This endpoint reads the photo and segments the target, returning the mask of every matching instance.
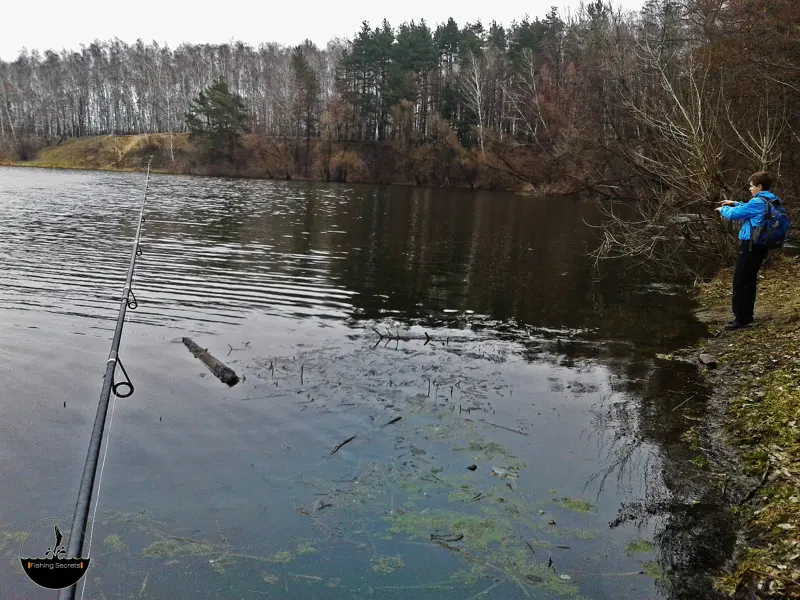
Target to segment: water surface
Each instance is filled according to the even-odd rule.
[[[590,202],[565,198],[533,200],[500,193],[152,176],[134,291],[140,308],[129,312],[120,356],[137,389],[132,397],[115,401],[97,508],[85,597],[269,598],[712,598],[704,573],[725,558],[734,534],[702,462],[693,425],[705,410],[706,394],[692,366],[655,359],[703,333],[678,282],[657,280],[621,261],[596,269],[587,255],[595,243],[598,209]],[[13,535],[45,517],[71,517],[130,255],[144,175],[49,171],[0,168],[0,352],[3,383],[0,441],[0,545],[10,560],[1,562],[0,597],[51,598],[27,582],[14,559]],[[234,368],[245,380],[232,389],[222,385],[182,345],[186,335]]]

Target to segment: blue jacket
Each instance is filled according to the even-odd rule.
[[[748,241],[751,239],[751,230],[757,228],[761,223],[767,208],[765,202],[780,201],[779,197],[768,191],[761,191],[747,202],[738,202],[733,206],[725,206],[721,208],[720,213],[723,218],[733,221],[743,221],[740,229],[738,239]]]

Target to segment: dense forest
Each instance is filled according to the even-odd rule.
[[[553,7],[547,14],[507,24],[408,22],[395,27],[385,21],[375,28],[366,22],[352,40],[334,39],[323,50],[310,42],[292,48],[266,43],[256,48],[243,44],[162,46],[154,42],[97,41],[76,51],[23,51],[14,62],[0,64],[0,160],[26,160],[43,147],[86,136],[162,134],[157,161],[165,170],[331,180],[522,189],[544,193],[589,192],[615,198],[635,197],[650,226],[643,230],[615,217],[601,253],[627,252],[647,257],[657,253],[654,231],[678,227],[686,241],[711,235],[706,219],[668,220],[676,211],[690,214],[707,213],[710,203],[742,192],[748,174],[765,166],[780,174],[779,189],[791,205],[800,170],[800,5],[794,0],[647,0],[640,11],[625,12],[602,0],[592,0],[565,15]],[[246,115],[244,143],[235,165],[198,158],[187,145],[187,110],[199,93],[220,80],[237,96]]]

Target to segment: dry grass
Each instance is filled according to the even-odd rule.
[[[180,171],[172,162],[172,155],[175,155],[176,163],[180,163],[191,150],[187,134],[143,134],[126,136],[98,136],[69,140],[61,144],[42,149],[33,160],[14,163],[20,166],[28,166],[50,168],[107,170],[138,170],[146,166],[151,157],[156,170]]]
[[[748,474],[757,477],[763,484],[741,508],[745,528],[743,544],[732,572],[719,580],[720,587],[732,595],[745,588],[760,598],[800,598],[800,260],[776,254],[763,271],[764,279],[759,281],[756,311],[757,327],[724,334],[707,341],[704,350],[715,355],[721,364],[719,370],[709,376],[720,394],[724,394],[729,418],[726,427]],[[730,319],[731,272],[726,271],[710,283],[700,287],[700,300],[708,310],[706,317],[712,325]]]

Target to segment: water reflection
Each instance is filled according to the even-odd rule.
[[[134,281],[141,308],[130,316],[130,323],[155,330],[222,336],[257,326],[276,331],[326,323],[349,331],[348,342],[307,336],[318,346],[307,360],[327,358],[330,372],[319,384],[318,395],[347,404],[330,382],[349,376],[385,377],[380,382],[351,382],[353,395],[372,401],[402,395],[395,384],[385,387],[393,369],[409,376],[407,397],[425,394],[425,381],[453,388],[461,371],[494,380],[507,403],[504,423],[537,433],[531,452],[538,479],[567,480],[551,466],[570,460],[576,432],[595,437],[602,458],[589,469],[590,453],[566,469],[585,476],[584,489],[615,509],[610,535],[634,522],[655,532],[663,598],[712,597],[703,571],[723,560],[731,542],[730,519],[719,508],[720,492],[701,465],[696,465],[691,421],[705,414],[707,393],[697,382],[693,367],[654,362],[652,356],[691,341],[702,331],[675,282],[657,281],[624,263],[612,263],[598,273],[585,255],[595,242],[596,207],[587,202],[561,198],[531,200],[500,193],[286,183],[155,176],[152,182],[142,245],[145,252]],[[70,317],[73,329],[86,330],[80,319],[108,331],[116,317],[116,298],[127,266],[141,183],[140,175],[36,172],[0,168],[0,201],[5,217],[0,224],[0,249],[8,262],[0,277],[0,310],[6,315],[45,313]],[[331,447],[339,431],[311,432],[307,444]],[[596,597],[614,597],[624,584],[597,584]],[[298,411],[286,422],[267,430],[274,436],[302,421]],[[403,340],[381,340],[371,329],[402,331]],[[221,415],[199,401],[205,391],[199,385],[193,400],[217,420]],[[249,426],[247,418],[224,415],[238,431]],[[258,446],[264,433],[255,431],[238,443]],[[254,410],[249,420],[262,426],[268,416]],[[203,450],[186,441],[184,452],[195,457]],[[476,405],[493,397],[486,391],[476,391]],[[120,472],[136,471],[134,460],[120,465]],[[425,347],[419,339],[427,331],[436,339]],[[326,356],[321,348],[336,347],[339,355]],[[158,457],[140,459],[152,468]],[[10,354],[10,338],[1,340]],[[219,438],[220,447],[234,442]]]

